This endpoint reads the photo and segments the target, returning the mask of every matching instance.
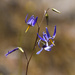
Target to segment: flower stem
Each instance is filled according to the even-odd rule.
[[[26,75],[28,74],[28,70],[29,64],[34,52],[37,44],[38,36],[37,34],[36,39],[34,45],[33,50],[29,59],[27,63],[26,70]],[[37,22],[38,30],[37,32],[39,35],[40,27],[44,19],[46,12],[43,16],[43,17],[39,25],[38,24]],[[48,11],[50,9],[48,8],[46,11]]]
[[[23,67],[22,62],[22,57],[23,57],[22,53],[19,53],[19,58],[18,59],[19,65],[18,72],[19,70],[18,75],[22,75],[22,70],[23,72],[22,67]],[[25,34],[23,30],[23,29],[19,32],[18,37],[19,35],[18,42],[19,40],[18,45],[20,47],[22,47],[23,38],[24,36],[23,35]],[[28,61],[27,54],[26,56],[26,51],[24,49],[24,54],[27,61]]]
[[[28,67],[31,59],[35,50],[35,48],[37,44],[38,34],[36,37],[35,43],[33,49],[33,51],[27,63],[26,70],[26,75],[27,75],[28,71]],[[39,34],[40,27],[38,25],[38,32]]]

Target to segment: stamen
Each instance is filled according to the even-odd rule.
[[[25,32],[25,33],[29,30],[30,26],[31,25],[29,25]]]
[[[41,41],[41,42],[44,46],[45,43]]]
[[[19,50],[24,53],[24,50],[20,47],[18,47]]]
[[[53,40],[49,39],[51,43],[55,46],[55,44],[51,41]]]

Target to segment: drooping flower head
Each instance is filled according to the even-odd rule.
[[[7,56],[13,52],[17,50],[19,50],[24,53],[24,50],[20,47],[18,47],[10,51],[7,51],[9,52],[4,55]]]
[[[38,17],[34,18],[34,15],[32,15],[28,21],[26,21],[28,16],[28,13],[25,19],[25,23],[29,26],[28,27],[25,32],[26,33],[30,27],[31,25],[33,28],[33,25],[34,27],[37,21]]]

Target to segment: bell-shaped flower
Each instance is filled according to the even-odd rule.
[[[18,47],[10,51],[7,51],[9,52],[4,55],[7,56],[13,52],[17,50],[19,50],[24,53],[24,50],[20,47]]]
[[[26,33],[29,29],[31,25],[32,27],[35,26],[35,25],[37,21],[38,17],[34,18],[34,15],[32,15],[28,21],[26,21],[28,16],[28,13],[25,19],[25,23],[29,26],[28,27],[25,32]]]

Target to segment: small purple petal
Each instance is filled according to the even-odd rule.
[[[44,48],[46,51],[50,51],[51,47],[49,46],[48,46]]]
[[[46,41],[48,41],[48,37],[46,33],[43,32],[43,39]]]
[[[48,38],[51,37],[47,28],[46,26],[46,31]]]
[[[50,47],[49,51],[53,50],[51,49]]]
[[[28,21],[29,22],[33,19],[34,20],[35,19],[33,14]]]
[[[51,44],[50,47],[53,47],[55,45]],[[55,42],[54,40],[53,43]]]
[[[35,25],[37,21],[38,17],[34,18],[34,15],[32,15],[28,21],[26,21],[28,16],[28,14],[25,19],[25,23],[26,23],[31,26],[35,26]]]
[[[43,31],[43,39],[46,40],[45,35],[46,35]]]
[[[32,25],[33,27],[36,23],[38,18],[37,16],[35,20],[33,20]]]
[[[7,51],[9,52],[4,55],[7,56],[13,52],[19,49],[18,48],[18,47],[10,51]]]
[[[54,39],[56,35],[56,25],[54,29],[54,35],[53,33],[52,39]]]
[[[43,49],[42,47],[41,50],[36,53],[36,54],[40,54]]]
[[[34,20],[35,19],[33,15],[32,15],[28,21],[27,20],[27,24],[32,26],[32,23]]]
[[[40,37],[38,33],[37,32],[38,37],[43,41],[45,41],[41,36]]]
[[[28,23],[26,22],[28,15],[28,13],[25,19],[25,23]]]
[[[48,42],[46,42],[46,46],[48,46]]]
[[[38,42],[39,49],[40,47],[41,49],[40,44],[41,38]]]
[[[52,44],[49,46],[45,45],[47,46],[44,48],[46,51],[51,51],[51,47],[55,46]],[[54,44],[54,41],[53,42]]]

